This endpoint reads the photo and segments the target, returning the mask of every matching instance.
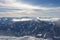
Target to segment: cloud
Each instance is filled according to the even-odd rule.
[[[29,14],[24,12],[21,13],[17,12],[0,12],[0,17],[15,17],[26,16],[34,16],[37,17],[35,15],[37,14],[31,13],[33,14]]]
[[[23,3],[24,2],[17,2],[17,0],[0,0],[0,7],[3,6],[1,7],[13,8],[22,9],[29,10],[36,9],[44,11],[53,9],[57,9],[55,8],[50,8],[38,6],[35,6]]]
[[[20,2],[15,1],[17,0],[0,0],[0,6],[7,7],[12,7],[22,9],[28,9],[26,10],[31,9],[36,9],[47,10],[47,8],[43,7],[35,6],[27,4]]]
[[[60,7],[48,7],[48,8],[47,7],[44,7],[39,5],[40,6],[30,5],[30,4],[27,4],[22,2],[17,2],[17,0],[0,0],[0,8],[2,8],[3,10],[0,9],[0,17],[2,15],[2,16],[21,16],[21,15],[27,16],[28,15],[28,16],[49,16],[50,15],[51,16],[52,15],[52,16],[55,16],[56,13],[58,13],[59,14],[60,13]],[[57,12],[55,13],[55,12]],[[55,13],[55,14],[54,13]]]

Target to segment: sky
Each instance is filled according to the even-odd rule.
[[[38,17],[42,16],[46,17],[44,16],[51,17],[59,17],[60,19],[60,0],[0,0],[0,17],[11,17],[15,16],[13,17],[26,16],[31,16]]]

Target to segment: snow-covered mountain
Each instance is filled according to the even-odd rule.
[[[56,37],[60,37],[60,24],[59,26],[60,22],[60,18],[50,18],[46,17],[48,18],[36,17],[4,17],[0,18],[0,36],[4,36],[17,37],[21,37],[28,36],[32,36],[36,38],[51,38]],[[59,34],[59,35],[58,36],[58,34]],[[36,40],[37,40],[38,39],[36,39]]]

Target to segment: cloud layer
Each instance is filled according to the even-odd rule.
[[[4,16],[26,16],[24,15],[29,16],[53,16],[57,17],[59,15],[60,11],[60,7],[45,7],[40,5],[38,6],[30,4],[25,3],[20,0],[19,1],[19,2],[16,0],[0,0],[0,17],[1,15]],[[56,14],[57,14],[57,15],[56,16]]]

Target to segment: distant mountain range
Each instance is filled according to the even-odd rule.
[[[38,17],[1,17],[0,20],[0,36],[14,36],[18,37],[25,36],[29,36],[40,37],[47,38],[60,37],[60,24],[59,26],[60,22],[60,18],[50,18],[44,17],[46,18]]]

